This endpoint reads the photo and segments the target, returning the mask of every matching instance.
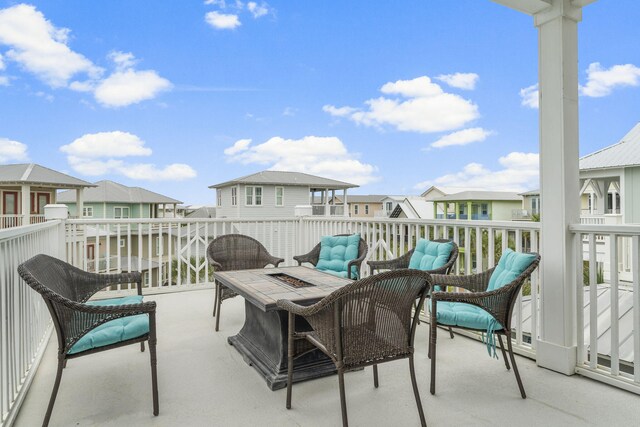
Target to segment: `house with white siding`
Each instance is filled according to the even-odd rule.
[[[348,212],[347,206],[348,200],[347,190],[359,187],[357,185],[298,172],[274,171],[264,171],[209,186],[216,191],[216,218],[278,218],[292,217],[296,215],[347,216]]]

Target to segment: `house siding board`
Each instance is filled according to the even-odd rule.
[[[627,223],[640,223],[640,168],[625,168],[625,183],[624,196],[625,203],[624,207],[625,221]]]
[[[222,191],[222,206],[216,208],[216,218],[241,218],[245,219],[250,218],[262,219],[267,218],[286,218],[293,217],[295,212],[295,206],[302,205],[308,205],[310,191],[309,187],[280,185],[266,185],[249,185],[262,187],[262,205],[258,206],[246,206],[245,193],[247,185],[239,185],[238,194],[238,206],[231,206],[231,186],[220,188],[216,191]],[[284,187],[284,206],[276,206],[275,193],[275,187]]]
[[[512,209],[520,209],[522,205],[522,201],[494,201],[492,202],[488,202],[490,205],[490,211],[492,220],[498,220],[496,221],[507,220],[511,220],[512,216]]]

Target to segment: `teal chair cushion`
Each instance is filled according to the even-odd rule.
[[[498,289],[510,283],[518,277],[523,271],[527,269],[536,258],[535,254],[515,252],[508,248],[504,252],[491,276],[487,289],[487,291],[490,291]]]
[[[408,268],[421,270],[425,271],[437,269],[443,267],[448,261],[454,245],[450,242],[443,243],[430,241],[426,239],[419,239],[410,260]]]
[[[347,236],[323,236],[320,243],[321,247],[318,262],[316,266],[317,269],[323,271],[343,277],[347,277],[348,263],[358,257],[359,253],[360,233]],[[352,269],[352,278],[357,278],[358,270],[355,266]]]
[[[437,312],[436,316],[438,324],[468,328],[486,331],[486,337],[485,342],[489,355],[497,358],[494,332],[504,328],[491,314],[479,307],[467,303],[445,302],[437,302]]]
[[[149,319],[147,314],[141,314],[117,319],[107,322],[97,327],[89,332],[76,342],[68,353],[72,354],[110,345],[120,342],[139,337],[149,333]],[[142,302],[143,297],[138,295],[125,297],[88,302],[85,304],[99,306],[138,304]]]

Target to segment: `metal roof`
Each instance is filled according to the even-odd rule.
[[[209,188],[220,188],[236,184],[270,184],[288,186],[307,186],[320,189],[326,188],[333,189],[342,189],[359,187],[358,185],[316,176],[298,172],[278,171],[264,171],[249,175],[221,183],[209,186]]]
[[[385,195],[357,195],[347,194],[347,203],[382,203],[382,200],[388,196]],[[342,198],[336,197],[336,199],[342,200]]]
[[[640,121],[617,143],[580,158],[579,165],[580,170],[611,168],[640,165]]]
[[[30,164],[20,164],[0,165],[0,184],[13,184],[20,185],[24,184],[37,185],[59,188],[77,188],[92,187],[95,185],[37,164],[32,163]]]
[[[513,192],[491,191],[465,191],[456,193],[433,199],[435,201],[507,201],[521,201],[522,197],[517,193]]]
[[[540,195],[540,190],[538,189],[534,190],[528,191],[527,192],[519,193],[519,195],[523,196],[527,196]]]
[[[85,203],[157,203],[180,204],[181,201],[138,187],[129,187],[109,180],[97,181],[94,188],[85,189],[83,199]],[[76,196],[75,192],[69,191],[62,191],[57,196],[57,201],[64,203],[76,203]]]

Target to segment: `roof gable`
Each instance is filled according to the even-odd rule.
[[[581,170],[623,167],[640,165],[640,123],[637,123],[619,142],[587,155],[580,158],[579,165]]]
[[[43,185],[58,188],[75,188],[92,187],[95,185],[90,183],[54,170],[34,163],[29,164],[20,164],[0,165],[0,184],[24,184]]]

